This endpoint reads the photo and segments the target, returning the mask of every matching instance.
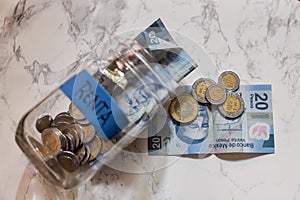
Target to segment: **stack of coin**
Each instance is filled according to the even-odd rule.
[[[106,142],[104,143],[100,137],[96,133],[94,128],[77,108],[76,106],[71,103],[68,112],[62,112],[56,115],[54,119],[49,115],[40,116],[36,121],[36,128],[41,134],[42,145],[34,140],[32,140],[32,144],[45,159],[49,155],[55,155],[59,165],[67,172],[74,172],[82,165],[88,162],[91,162],[95,160],[99,154],[103,154],[113,145],[113,141]],[[104,148],[102,148],[102,144],[104,144]]]
[[[216,83],[212,80],[208,78],[200,78],[194,82],[192,89],[192,94],[195,99],[200,103],[209,103],[218,106],[218,109],[223,116],[233,119],[239,117],[243,113],[244,109],[244,101],[242,97],[236,92],[239,88],[240,82],[239,76],[233,71],[225,71],[220,74],[218,79],[218,83]]]

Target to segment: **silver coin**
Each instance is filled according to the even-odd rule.
[[[238,75],[235,72],[231,71],[225,71],[221,73],[218,79],[218,83],[222,85],[226,90],[231,91],[236,91],[239,87],[240,83],[240,79]]]
[[[94,125],[89,124],[87,125],[83,125],[81,126],[84,134],[83,143],[87,143],[91,141],[95,136],[96,132],[93,126]]]
[[[239,117],[244,111],[244,106],[245,104],[243,99],[238,93],[234,92],[229,92],[227,95],[225,102],[221,105],[218,106],[218,109],[221,114],[226,117],[229,118],[233,119]]]
[[[213,105],[219,105],[223,103],[226,99],[226,91],[224,87],[218,84],[213,84],[209,86],[206,91],[206,97],[207,101]]]
[[[54,127],[50,127],[43,130],[41,134],[41,138],[43,143],[48,150],[53,153],[57,153],[59,152],[66,141],[65,142],[65,138],[60,130]]]
[[[45,129],[50,127],[53,120],[51,116],[49,115],[44,115],[46,116],[42,116],[36,120],[36,128],[40,133]]]
[[[213,84],[217,84],[212,79],[206,78],[198,78],[194,83],[192,87],[192,94],[193,96],[198,102],[203,103],[208,103],[207,99],[206,98],[206,91],[208,87],[209,86]]]
[[[59,164],[60,164],[62,168],[69,172],[74,172],[79,168],[80,162],[78,158],[73,152],[67,151],[60,151],[57,155],[57,160]]]

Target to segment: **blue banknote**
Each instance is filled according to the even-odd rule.
[[[178,45],[169,32],[161,20],[162,19],[158,19],[146,29],[137,36],[135,40],[145,48],[149,50],[150,53],[156,60],[171,76],[174,80],[178,82],[190,73],[196,68],[198,67],[197,63],[189,56],[185,50],[178,46]]]
[[[228,119],[224,117],[219,113],[217,108],[212,107],[208,107],[199,103],[199,114],[196,120],[190,124],[183,126],[176,125],[169,116],[163,126],[159,124],[160,119],[154,119],[163,117],[158,115],[154,117],[148,129],[149,136],[148,141],[148,151],[150,155],[181,155],[204,154],[231,153],[274,153],[274,131],[272,105],[272,90],[271,85],[241,85],[238,92],[241,94],[245,102],[245,111],[241,116],[235,119]]]

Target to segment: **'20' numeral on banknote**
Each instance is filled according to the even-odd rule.
[[[149,138],[148,143],[148,149],[151,150],[157,150],[161,149],[161,136],[153,136]]]
[[[261,95],[257,93],[253,93],[255,94],[251,94],[250,98],[253,99],[254,96],[255,106],[255,108],[259,110],[264,110],[268,109],[268,105],[267,101],[268,99],[268,95],[265,93],[264,93]],[[252,103],[251,108],[253,108],[253,104]]]

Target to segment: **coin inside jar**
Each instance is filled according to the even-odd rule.
[[[50,115],[46,115],[44,116],[43,116],[37,119],[36,122],[36,128],[40,133],[45,129],[49,127],[50,127],[51,124],[53,120],[51,116]]]
[[[59,164],[60,164],[62,168],[69,172],[73,172],[77,170],[79,167],[80,162],[79,161],[78,157],[72,152],[68,151],[62,151],[57,154],[57,160]]]
[[[73,124],[69,126],[63,131],[63,134],[68,135],[70,135],[75,142],[75,148],[76,148],[82,143],[83,139],[83,131],[80,125],[76,124]]]
[[[45,145],[43,145],[34,138],[30,136],[28,136],[29,140],[36,152],[38,152],[41,156],[41,157],[45,158],[49,155],[49,151],[43,146]]]
[[[224,86],[225,89],[229,91],[235,91],[239,88],[240,82],[239,76],[234,72],[232,71],[225,71],[221,73],[218,79],[218,83]]]
[[[226,117],[233,119],[239,117],[244,111],[244,102],[243,98],[237,93],[233,92],[227,94],[226,100],[223,104],[218,106],[218,109],[221,114]]]
[[[82,112],[72,103],[70,103],[69,108],[69,112],[72,117],[76,120],[81,121],[86,119]]]
[[[94,128],[93,125],[89,124],[87,125],[83,125],[81,126],[84,134],[83,143],[87,143],[91,141],[95,136],[95,132],[96,133]]]
[[[203,103],[208,103],[207,99],[206,98],[206,91],[209,85],[210,86],[211,84],[215,84],[215,81],[211,80],[213,79],[205,78],[198,78],[194,83],[192,87],[192,94],[193,96],[198,102]]]
[[[112,141],[110,140],[108,141],[102,141],[102,145],[100,153],[103,154],[107,152],[114,144],[115,143],[117,142],[113,140]]]
[[[55,128],[56,127],[52,127],[50,128],[44,129],[41,135],[42,141],[46,148],[50,151],[54,153],[58,153],[62,147],[65,142],[65,138],[59,129]]]
[[[81,163],[87,155],[85,154],[87,154],[87,150],[85,145],[82,145],[74,152],[78,158],[80,162]]]
[[[213,105],[219,105],[223,103],[226,99],[226,91],[224,87],[218,84],[213,84],[209,86],[206,91],[206,97],[207,101]]]
[[[191,95],[185,94],[181,94],[176,97],[171,101],[169,109],[170,115],[176,122],[181,123],[189,123],[196,119],[196,118],[198,114],[198,103]]]
[[[94,139],[90,142],[85,145],[88,146],[90,151],[90,155],[88,160],[91,161],[95,160],[97,156],[98,156],[101,151],[102,145],[102,140],[99,136],[95,135]]]

